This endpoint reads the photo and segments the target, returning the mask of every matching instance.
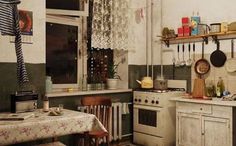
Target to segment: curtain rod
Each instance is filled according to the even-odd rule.
[[[7,1],[8,0],[0,0],[0,4],[20,4],[22,2],[19,0]]]

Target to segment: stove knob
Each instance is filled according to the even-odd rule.
[[[137,102],[138,101],[135,97],[134,101]]]
[[[155,103],[153,99],[151,103],[154,104]]]
[[[148,100],[146,98],[145,103],[148,103]]]
[[[141,102],[141,99],[140,99],[137,101]]]
[[[159,101],[157,99],[156,104],[159,104]]]

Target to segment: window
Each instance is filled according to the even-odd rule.
[[[46,0],[46,10],[47,14],[65,15],[76,16],[88,16],[88,1],[90,0],[59,0],[61,1],[55,0]]]
[[[83,49],[82,46],[83,31],[82,30],[82,19],[73,17],[63,17],[53,16],[47,15],[46,26],[46,67],[47,65],[46,71],[52,78],[53,84],[53,88],[78,88],[79,78],[83,71],[83,64],[82,66],[83,57],[81,57],[81,53]]]
[[[91,48],[88,52],[87,68],[88,78],[88,82],[89,84],[98,83],[105,83],[108,76],[108,66],[113,60],[113,50],[109,49],[105,49]]]

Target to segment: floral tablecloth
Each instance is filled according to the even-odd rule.
[[[96,116],[89,114],[75,111],[67,110],[64,109],[63,112],[64,114],[60,116],[50,116],[46,113],[38,111],[34,112],[35,116],[29,118],[21,121],[0,121],[0,145],[5,145],[18,143],[28,141],[34,140],[65,135],[79,133],[89,131],[98,130],[102,130],[107,131],[104,127],[96,117]]]

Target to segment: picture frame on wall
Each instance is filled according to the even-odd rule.
[[[33,12],[31,11],[19,10],[19,24],[22,36],[23,35],[33,35]]]
[[[33,12],[31,11],[21,10],[17,11],[19,12],[19,25],[21,33],[21,36],[22,44],[31,44],[33,43],[32,39],[33,35]],[[10,43],[15,43],[15,36],[9,36],[9,39]]]

